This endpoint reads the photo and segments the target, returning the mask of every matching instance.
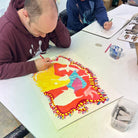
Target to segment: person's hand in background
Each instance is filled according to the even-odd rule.
[[[110,29],[112,26],[112,21],[107,21],[109,22],[105,22],[104,25],[104,29],[106,30],[110,30]]]

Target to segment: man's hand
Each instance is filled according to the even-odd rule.
[[[40,58],[35,60],[35,64],[37,69],[37,71],[42,71],[48,68],[51,64],[50,58],[46,58],[42,59]]]
[[[104,23],[104,28],[105,30],[109,30],[112,26],[112,21],[109,21]]]

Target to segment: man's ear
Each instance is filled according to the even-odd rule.
[[[23,14],[26,18],[29,17],[28,13],[26,9],[23,9]]]
[[[30,20],[28,12],[26,9],[23,9],[23,15],[28,22]]]

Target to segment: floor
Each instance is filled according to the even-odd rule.
[[[22,124],[17,120],[16,119],[3,105],[0,101],[0,138],[2,138],[11,132],[19,126]],[[25,138],[34,138],[34,136],[33,135],[29,133],[29,134],[24,137]]]

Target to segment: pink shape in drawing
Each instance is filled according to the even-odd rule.
[[[74,89],[76,91],[82,88],[82,83],[80,79],[78,78],[77,78],[73,81],[72,86]]]

